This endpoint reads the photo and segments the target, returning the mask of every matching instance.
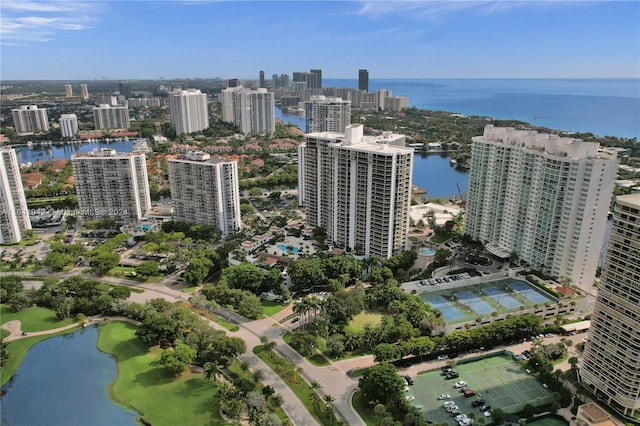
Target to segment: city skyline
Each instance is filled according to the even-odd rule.
[[[322,69],[325,78],[358,78],[358,69],[368,69],[372,78],[639,78],[640,71],[640,3],[628,1],[575,1],[381,2],[377,1],[277,2],[246,1],[228,2],[200,0],[196,1],[147,1],[63,2],[4,1],[0,5],[2,14],[1,51],[3,60],[0,68],[3,80],[25,79],[58,80],[193,78],[236,78],[257,80],[261,69],[268,75]],[[171,31],[162,28],[160,22],[172,22]],[[315,25],[303,25],[310,16]]]

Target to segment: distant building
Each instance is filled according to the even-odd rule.
[[[65,91],[65,97],[68,98],[72,97],[73,95],[72,85],[70,84],[66,84],[64,85]]]
[[[171,120],[171,124],[175,127],[177,135],[187,133],[191,133],[203,130],[209,127],[209,121],[207,99],[207,95],[196,89],[190,89],[186,90],[175,90],[169,94],[169,101]]]
[[[266,84],[265,75],[264,71],[261,70],[259,73],[259,87],[262,88],[266,88]]]
[[[83,100],[87,100],[89,98],[89,94],[87,84],[81,84],[80,87],[81,93],[81,97]]]
[[[348,101],[344,101],[340,98],[334,98],[322,96],[312,96],[310,100],[304,103],[305,111],[306,133],[313,133],[326,131],[335,132],[342,132],[345,128],[351,124],[351,103]]]
[[[317,89],[322,89],[323,86],[322,81],[322,70],[320,69],[311,69],[309,73],[315,75],[314,83],[314,87],[310,87],[308,88]]]
[[[174,219],[194,224],[215,226],[226,236],[233,234],[241,228],[239,186],[237,161],[227,161],[211,159],[209,154],[201,152],[191,152],[179,159],[173,159],[168,161],[171,194],[174,205]]]
[[[640,409],[640,194],[617,196],[614,209],[613,226],[610,236],[597,295],[580,373],[583,383],[594,392],[596,396],[614,409],[629,417],[637,416]]]
[[[385,99],[385,110],[394,111],[400,111],[404,110],[408,108],[408,97],[389,97]]]
[[[589,290],[593,283],[603,241],[617,163],[615,156],[598,153],[599,144],[554,135],[487,125],[482,136],[474,137],[472,141],[468,197],[466,205],[465,234],[484,243],[487,250],[498,257],[507,258],[514,254],[531,268],[553,277],[567,277],[575,285]]]
[[[161,107],[161,102],[160,98],[156,97],[147,98],[146,96],[142,98],[130,98],[128,101],[128,105],[131,107]]]
[[[327,132],[305,134],[305,144],[299,146],[299,199],[306,212],[306,225],[326,229],[326,239],[340,249],[353,250],[355,254],[365,256],[377,255],[385,259],[406,250],[409,221],[409,211],[412,183],[413,149],[404,147],[405,136],[386,133],[377,137],[363,135],[363,125],[349,125],[343,133]]]
[[[78,123],[76,114],[61,114],[59,121],[61,132],[63,138],[73,138],[78,132]]]
[[[48,117],[46,108],[40,108],[36,105],[24,105],[11,110],[15,128],[17,135],[27,135],[40,132],[48,132],[49,128]]]
[[[293,86],[294,90],[315,89],[322,89],[322,70],[312,70],[309,73],[305,72],[293,72]]]
[[[251,90],[241,86],[222,90],[221,95],[223,121],[232,123],[238,127],[243,134],[273,134],[275,130],[274,99],[273,94],[264,89]]]
[[[125,97],[125,98],[129,98],[131,95],[131,83],[129,82],[121,82],[118,84],[119,94],[121,95]]]
[[[73,153],[71,159],[78,201],[78,214],[83,221],[111,219],[119,223],[140,222],[151,208],[151,203],[145,153],[117,153],[114,149],[104,148],[98,148],[89,153]]]
[[[362,91],[368,92],[369,86],[369,74],[368,70],[364,69],[360,69],[359,71],[358,78],[358,89]]]
[[[227,86],[230,88],[237,87],[241,86],[241,83],[239,79],[231,79],[227,80]]]
[[[0,244],[11,244],[18,243],[22,238],[22,233],[26,230],[31,229],[31,224],[19,166],[15,149],[7,147],[0,147]]]
[[[111,129],[127,129],[130,127],[129,112],[128,107],[124,106],[112,106],[108,104],[100,104],[100,106],[93,108],[95,126],[96,130]]]

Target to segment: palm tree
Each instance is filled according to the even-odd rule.
[[[264,372],[260,369],[258,369],[253,372],[253,378],[255,382],[260,382],[263,378],[264,380]]]
[[[278,394],[275,394],[271,396],[271,402],[274,407],[277,408],[281,407],[284,402],[284,399],[282,395]]]
[[[322,399],[318,393],[314,391],[315,392],[311,392],[310,397],[310,399],[315,409],[317,410],[318,406],[319,403]]]
[[[209,379],[213,378],[214,385],[218,384],[217,383],[217,377],[220,373],[221,372],[218,364],[213,362],[208,362],[204,364],[203,369],[206,378]]]
[[[278,344],[274,341],[268,341],[264,346],[264,351],[266,355],[270,358],[272,358],[275,349],[277,345]]]
[[[314,380],[309,384],[314,392],[318,393],[322,388],[322,386],[318,381]]]

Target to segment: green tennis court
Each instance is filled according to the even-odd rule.
[[[508,413],[520,412],[527,403],[537,407],[551,402],[551,394],[532,376],[528,374],[522,365],[505,356],[496,356],[458,365],[456,369],[473,390],[477,391],[479,396]]]

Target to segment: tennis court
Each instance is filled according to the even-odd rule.
[[[460,311],[442,296],[436,296],[431,298],[425,299],[426,302],[433,307],[441,311],[446,321],[456,320],[457,319],[465,317]]]
[[[550,299],[542,294],[536,291],[533,287],[528,284],[518,281],[514,281],[507,285],[511,289],[516,293],[521,295],[531,302],[538,304],[542,304],[549,301]]]
[[[456,367],[461,377],[468,382],[471,388],[477,391],[479,396],[489,402],[491,406],[498,406],[508,413],[515,413],[521,411],[526,404],[538,406],[547,404],[551,402],[551,394],[532,376],[527,373],[522,365],[505,356],[494,356],[469,363],[461,364]]]
[[[472,310],[481,315],[485,314],[489,314],[495,311],[495,309],[482,300],[479,296],[469,291],[466,291],[455,293],[455,296],[463,303],[469,306]]]
[[[494,287],[488,287],[483,289],[482,288],[482,292],[488,295],[498,302],[499,304],[503,306],[507,309],[512,309],[519,308],[522,304],[502,290]]]

